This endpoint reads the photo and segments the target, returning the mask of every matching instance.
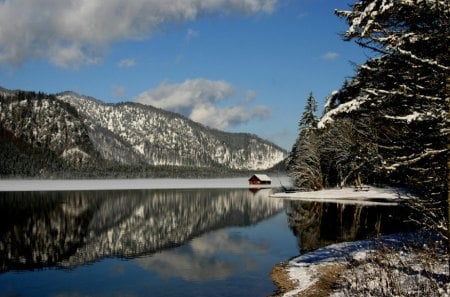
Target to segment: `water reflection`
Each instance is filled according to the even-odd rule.
[[[254,224],[281,211],[283,207],[283,201],[268,198],[268,192],[263,190],[256,193],[240,190],[222,190],[122,191],[87,192],[62,192],[0,193],[0,271],[57,266],[69,267],[95,261],[102,258],[111,256],[124,257],[137,257],[179,246],[194,238],[211,230],[215,230],[230,226],[241,226]],[[215,278],[233,269],[220,262],[220,258],[215,254],[219,247],[228,251],[237,252],[241,250],[262,248],[253,245],[238,236],[218,232],[205,240],[195,239],[176,255],[180,261],[189,248],[189,257],[201,254],[210,254],[214,261],[204,258],[203,263],[210,260],[211,267],[217,271]],[[135,260],[144,267],[155,267],[155,261],[165,261],[165,266],[169,267],[171,259],[162,260],[164,254],[157,254],[152,257],[142,258]],[[190,275],[194,279],[202,276]],[[191,258],[189,262],[194,263],[195,259]]]
[[[403,232],[411,227],[407,223],[407,214],[402,206],[383,206],[379,205],[375,206],[352,204],[326,203],[313,202],[289,201],[287,210],[288,220],[288,224],[295,236],[297,237],[299,249],[301,253],[307,252],[333,243],[358,240],[376,236],[381,234],[385,234]]]
[[[162,252],[148,257],[136,259],[135,262],[143,268],[156,272],[163,278],[178,277],[189,281],[223,280],[239,271],[250,271],[257,268],[258,264],[254,257],[254,253],[268,253],[270,249],[270,244],[266,241],[255,241],[239,233],[233,233],[227,230],[221,230],[192,240],[189,244],[179,248]]]

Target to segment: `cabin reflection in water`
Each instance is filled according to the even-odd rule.
[[[366,239],[383,234],[390,234],[405,231],[405,226],[408,230],[407,221],[407,214],[402,206],[372,206],[348,204],[329,203],[294,201],[290,201],[287,208],[288,224],[297,239],[300,252],[304,253],[331,244],[344,241],[350,241]]]

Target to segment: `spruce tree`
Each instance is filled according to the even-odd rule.
[[[287,164],[289,176],[293,179],[295,186],[303,190],[318,190],[323,188],[321,168],[320,164],[319,143],[320,140],[317,128],[318,119],[315,113],[317,109],[317,104],[312,93],[311,92],[307,100],[306,105],[299,122],[299,135],[291,151]]]
[[[448,49],[450,38],[448,22],[450,18],[450,2],[441,0],[409,1],[383,0],[364,0],[354,3],[350,11],[337,11],[336,14],[346,20],[349,26],[344,35],[344,39],[353,41],[365,48],[373,50],[374,57],[358,68],[355,77],[343,88],[330,96],[327,105],[327,112],[320,121],[319,127],[329,129],[344,119],[353,122],[368,122],[373,124],[373,136],[371,141],[378,157],[373,164],[376,181],[405,186],[415,191],[422,200],[429,201],[433,208],[425,206],[420,209],[423,216],[423,225],[432,226],[445,237],[449,236],[438,226],[443,226],[442,221],[447,215],[442,211],[446,202],[448,190],[446,164],[448,128],[448,114],[449,98],[445,88],[445,83],[450,67],[450,53]]]
[[[300,131],[306,128],[306,129],[311,128],[316,128],[317,126],[318,121],[317,117],[315,113],[317,112],[317,103],[314,97],[312,91],[307,98],[305,109],[299,122],[299,129]]]
[[[407,1],[381,0],[371,1],[365,0],[354,3],[351,11],[336,11],[337,15],[346,19],[349,28],[344,35],[345,40],[353,40],[360,45],[373,50],[378,56],[359,67],[355,82],[357,92],[349,93],[347,89],[339,98],[342,102],[327,115],[328,119],[343,113],[347,116],[364,116],[369,114],[377,128],[375,143],[378,147],[381,160],[380,174],[386,176],[388,180],[414,188],[419,194],[435,199],[441,199],[446,190],[445,166],[448,101],[445,92],[445,80],[450,66],[448,46],[450,40],[448,25],[450,10],[448,1]]]

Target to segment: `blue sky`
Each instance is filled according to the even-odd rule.
[[[54,93],[70,90],[99,99],[105,102],[136,101],[175,111],[209,126],[229,131],[254,133],[289,150],[297,136],[297,124],[308,95],[312,91],[320,106],[331,91],[339,88],[345,79],[353,75],[354,68],[349,61],[360,63],[366,59],[365,52],[355,44],[342,41],[339,35],[346,29],[345,22],[334,15],[334,9],[348,9],[348,4],[325,0],[138,0],[131,1],[115,0],[0,0],[0,86],[10,89],[22,89]]]

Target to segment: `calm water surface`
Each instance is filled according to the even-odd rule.
[[[331,243],[365,238],[380,233],[399,232],[403,230],[401,208],[391,206],[359,206],[288,201],[269,198],[270,190],[262,190],[256,193],[241,189],[220,190],[178,190],[43,192],[0,192],[0,297],[25,296],[80,297],[93,296],[268,296],[276,290],[270,279],[270,271],[274,265],[297,255]]]

